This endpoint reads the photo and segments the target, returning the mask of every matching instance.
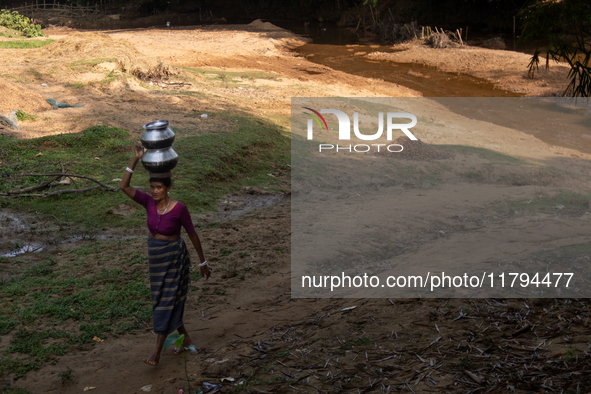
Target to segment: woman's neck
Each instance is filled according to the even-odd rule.
[[[167,196],[161,200],[157,202],[158,209],[163,210],[169,205],[171,200],[170,197]]]

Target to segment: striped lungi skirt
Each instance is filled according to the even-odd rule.
[[[175,241],[164,241],[148,237],[149,270],[153,316],[153,331],[157,334],[166,336],[173,332],[183,325],[183,318],[184,308],[190,282],[190,257],[184,240],[180,238]]]

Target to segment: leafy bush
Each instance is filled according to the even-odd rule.
[[[3,9],[0,12],[0,25],[20,32],[27,37],[37,37],[45,35],[41,30],[41,26],[37,24],[32,23],[30,19],[21,15],[16,11],[11,11]]]
[[[37,119],[38,117],[37,115],[29,114],[25,113],[24,111],[18,110],[16,112],[17,119],[20,121],[25,121],[29,120],[33,121]]]

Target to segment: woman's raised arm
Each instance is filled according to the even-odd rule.
[[[134,147],[134,157],[130,164],[127,168],[119,186],[121,190],[123,190],[125,194],[129,197],[133,199],[136,193],[136,189],[130,186],[131,176],[137,164],[142,157],[144,153],[144,147],[140,144],[136,144]]]

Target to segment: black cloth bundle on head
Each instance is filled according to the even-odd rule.
[[[163,173],[154,173],[150,172],[149,175],[150,177],[149,182],[158,182],[162,183],[165,187],[170,187],[172,184],[172,179],[171,181],[172,174],[171,172]]]
[[[159,173],[149,172],[149,177],[152,178],[172,178],[172,173],[170,172]]]

